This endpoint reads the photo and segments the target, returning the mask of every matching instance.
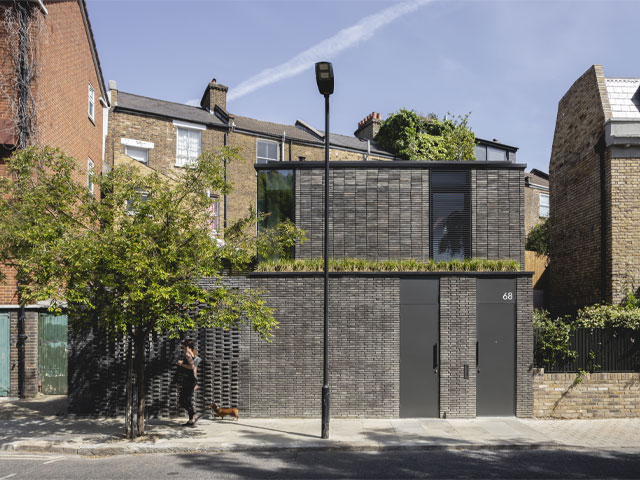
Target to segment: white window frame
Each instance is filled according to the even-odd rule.
[[[206,130],[206,126],[189,122],[174,120],[173,123],[176,127],[176,160],[175,167],[187,167],[194,164],[197,160],[202,152],[202,131]],[[187,138],[188,137],[196,132],[198,133],[198,150],[197,155],[193,156],[187,155],[186,157],[180,155],[180,136],[182,130],[188,132]],[[189,150],[189,145],[187,145],[187,153]]]
[[[129,145],[125,145],[125,154],[129,156],[135,160],[146,165],[148,165],[149,157],[149,149],[146,148]],[[142,160],[132,155],[132,149],[136,149],[140,152],[144,152],[144,160]]]
[[[87,165],[87,184],[89,192],[93,195],[94,195],[95,188],[95,184],[94,184],[92,179],[95,173],[94,171],[95,165],[91,158],[88,158]]]
[[[262,138],[256,138],[256,164],[264,164],[266,163],[280,161],[280,144],[279,142]],[[276,160],[266,157],[260,157],[258,154],[259,143],[261,142],[270,144],[274,144],[276,147]]]
[[[539,195],[539,217],[544,218],[548,218],[550,209],[549,194],[541,193]],[[546,198],[546,205],[543,205],[543,198]],[[544,207],[545,211],[542,211]]]
[[[88,85],[88,116],[91,121],[95,123],[95,91],[90,82]]]
[[[214,219],[210,228],[211,235],[217,236],[219,232],[220,222],[219,210],[220,202],[220,196],[211,192],[210,190],[207,190],[207,196],[210,198],[215,200],[211,207],[211,211],[212,211],[214,215]]]

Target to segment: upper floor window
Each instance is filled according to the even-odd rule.
[[[257,139],[257,150],[256,163],[266,163],[279,160],[278,151],[279,153],[278,143],[273,141],[265,140],[261,139]]]
[[[544,218],[549,217],[549,195],[547,194],[541,194],[543,193],[539,194],[539,216]]]
[[[91,120],[91,121],[95,121],[95,93],[94,89],[90,83],[88,86],[88,115]]]
[[[430,192],[431,202],[430,214],[431,218],[430,229],[430,255],[436,261],[461,260],[471,257],[471,231],[470,176],[469,171],[432,171],[430,177]]]
[[[209,211],[211,215],[210,220],[210,230],[212,235],[217,235],[219,231],[219,196],[208,191],[207,193],[209,198],[214,202],[209,206]]]
[[[147,164],[148,162],[148,156],[149,150],[145,148],[138,147],[126,145],[125,148],[125,154],[142,163]]]
[[[177,132],[177,145],[176,166],[182,167],[194,164],[197,160],[201,153],[201,141],[202,133],[200,129],[194,129],[190,128],[178,127]]]
[[[94,193],[94,182],[93,184],[94,168],[95,166],[93,161],[89,158],[88,157],[87,168],[87,183],[89,192],[93,195]]]

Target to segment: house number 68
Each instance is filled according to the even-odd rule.
[[[504,301],[505,300],[513,300],[513,293],[511,292],[505,292],[502,297]]]

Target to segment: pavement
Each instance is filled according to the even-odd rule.
[[[0,401],[0,450],[6,451],[69,454],[96,456],[151,453],[185,453],[226,451],[331,450],[372,451],[406,449],[521,449],[556,448],[618,450],[640,450],[640,418],[584,420],[543,420],[508,417],[484,417],[473,419],[435,419],[429,418],[397,419],[332,418],[330,422],[330,439],[320,439],[320,420],[292,418],[265,419],[240,417],[239,421],[214,419],[207,413],[199,419],[195,428],[181,427],[186,418],[149,420],[146,435],[132,442],[123,438],[124,427],[122,419],[74,417],[66,414],[66,397],[40,397],[32,400]]]

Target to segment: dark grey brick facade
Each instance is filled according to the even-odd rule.
[[[531,277],[517,277],[516,329],[516,416],[521,417],[532,417],[534,401],[533,379],[533,347],[534,343],[532,281]]]
[[[259,291],[274,310],[279,326],[271,343],[266,343],[248,328],[238,331],[225,332],[220,329],[201,329],[194,335],[203,362],[199,369],[199,385],[195,400],[199,411],[211,400],[240,408],[242,417],[316,417],[320,415],[322,375],[322,276],[315,274],[252,274],[225,278],[227,283],[238,288]],[[331,412],[333,417],[399,417],[400,400],[400,277],[407,274],[356,274],[333,274],[330,283],[330,364]],[[476,282],[479,274],[409,274],[413,278],[440,277],[440,416],[451,418],[473,418],[476,413],[476,378],[475,359],[476,327]],[[70,336],[70,412],[115,415],[123,412],[126,368],[124,343],[107,345],[103,336],[81,333]],[[178,407],[178,386],[174,380],[175,362],[180,357],[180,341],[154,337],[149,346],[147,377],[148,406],[150,416],[168,416],[182,413]],[[530,275],[517,275],[516,364],[516,415],[530,417],[533,410],[532,355],[533,343]],[[469,365],[469,379],[464,378],[464,364]],[[493,274],[497,277],[513,278],[513,274]],[[203,280],[203,284],[214,285],[214,281]]]
[[[496,259],[515,259],[524,267],[524,176],[523,171],[510,169],[481,169],[472,171],[472,256],[477,258]]]
[[[448,418],[474,418],[476,414],[476,380],[475,357],[476,333],[476,279],[472,277],[443,277],[440,281],[440,358],[441,365],[440,374],[440,416]],[[464,365],[469,365],[469,379],[464,378]]]
[[[427,260],[429,256],[429,171],[425,169],[359,168],[335,169],[331,171],[330,247],[332,256],[338,258],[353,257],[371,259],[412,258]],[[321,169],[301,169],[296,171],[296,224],[307,232],[309,240],[296,248],[296,258],[321,257],[323,252],[324,192],[323,180],[325,172]]]
[[[352,167],[336,167],[331,170],[330,255],[336,258],[352,257],[378,260],[411,258],[425,260],[429,259],[429,172],[434,169],[467,168],[471,170],[471,245],[473,257],[491,259],[514,259],[524,265],[524,169],[510,164],[487,165],[482,162],[467,162],[463,164],[445,165],[434,162],[412,162],[411,167],[369,166],[365,163]],[[323,251],[323,232],[324,170],[320,167],[312,168],[296,165],[295,196],[296,202],[295,223],[307,232],[308,241],[296,247],[296,258],[322,257]]]

